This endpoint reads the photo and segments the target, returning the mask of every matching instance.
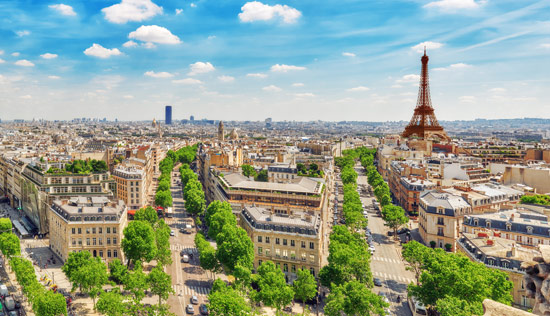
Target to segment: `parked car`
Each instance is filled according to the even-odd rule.
[[[370,245],[369,248],[369,252],[370,250],[372,254],[373,253],[375,252],[375,248],[374,245]]]
[[[381,296],[382,300],[386,302],[387,303],[389,303],[389,301],[388,297],[386,293],[381,291],[378,295]]]
[[[183,255],[182,260],[183,263],[189,263],[189,256],[187,255]]]
[[[382,283],[380,279],[378,278],[374,278],[373,281],[375,286],[382,286]]]
[[[185,250],[181,250],[180,252],[180,256],[184,256],[185,254]]]
[[[190,298],[190,302],[194,305],[198,305],[199,303],[198,299],[196,295],[194,295]]]
[[[12,297],[11,296],[7,296],[4,301],[4,305],[8,311],[11,311],[15,309],[15,303]]]
[[[410,233],[410,229],[405,227],[402,228],[397,231],[398,234],[401,234]]]
[[[190,314],[194,314],[195,310],[194,312],[194,306],[190,304],[189,303],[186,307],[186,313]]]
[[[9,293],[6,285],[5,284],[1,284],[0,287],[0,295],[1,297],[5,297],[9,295]]]
[[[175,236],[175,231],[173,230],[170,231],[170,236]]]
[[[201,315],[209,315],[208,309],[206,305],[205,304],[201,304],[199,307],[199,311]]]

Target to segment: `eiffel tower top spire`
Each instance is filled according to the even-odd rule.
[[[408,137],[415,136],[424,139],[433,138],[435,137],[444,140],[449,141],[450,139],[445,132],[442,126],[440,126],[435,116],[431,101],[429,85],[428,66],[429,58],[426,53],[426,47],[424,47],[424,54],[421,58],[422,65],[421,72],[419,90],[417,102],[412,119],[406,127],[402,134],[403,137]]]

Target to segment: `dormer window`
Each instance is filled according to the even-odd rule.
[[[478,219],[476,219],[478,218],[474,219],[474,225],[477,226],[478,226]]]
[[[486,221],[486,228],[491,228],[491,222],[490,221]]]
[[[533,227],[532,226],[528,226],[527,228],[527,232],[528,234],[532,234],[533,232]]]
[[[512,227],[512,224],[511,223],[507,223],[506,226],[506,230],[510,231]]]

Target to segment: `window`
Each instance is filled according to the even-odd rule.
[[[315,271],[313,267],[310,267],[310,271],[313,277],[314,275],[315,277]]]
[[[258,247],[258,254],[261,255],[263,254],[263,248],[262,247]]]
[[[258,260],[258,266],[260,266],[261,265],[263,261],[262,260]]]
[[[291,240],[290,243],[291,241],[290,245],[291,243],[291,247],[295,247],[295,240]]]
[[[296,266],[294,265],[291,266],[291,271],[292,273],[296,273]]]
[[[301,248],[306,248],[306,242],[305,241],[301,241]]]
[[[111,250],[108,250],[107,253],[107,257],[110,258],[111,258]]]
[[[107,240],[107,245],[110,245],[111,243],[111,238],[108,237]]]
[[[76,228],[72,228],[72,234],[75,234],[76,232]]]
[[[444,232],[442,227],[438,227],[438,233],[436,233],[440,236],[444,236]]]
[[[94,246],[97,245],[96,242],[96,238],[93,238],[92,241],[92,243]]]
[[[283,239],[283,245],[286,246],[287,244],[287,239]]]
[[[82,234],[82,232],[81,228],[78,228],[78,234]]]
[[[77,239],[75,238],[73,238],[72,241],[72,245],[75,246],[76,246]]]
[[[262,236],[258,236],[257,238],[258,242],[262,242]]]
[[[314,242],[310,242],[309,247],[310,249],[314,249]]]
[[[117,258],[118,256],[118,254],[117,250],[113,250],[113,257]]]
[[[444,218],[440,217],[438,217],[438,219],[437,224],[440,225],[444,225]]]
[[[302,259],[302,261],[306,261],[307,259],[306,260],[307,256],[306,253],[302,253],[302,257],[301,255]]]
[[[113,234],[116,234],[117,233],[117,229],[118,228],[114,227],[112,229]]]
[[[507,223],[506,226],[506,230],[510,231],[512,226],[512,224],[511,223]]]
[[[99,241],[99,245],[103,245],[101,236],[98,241]]]
[[[90,228],[86,228],[86,234],[90,234]]]
[[[101,249],[99,252],[99,257],[103,258],[103,252]]]
[[[270,256],[270,249],[268,248],[266,249],[265,250],[265,256]]]
[[[283,258],[286,259],[288,258],[288,251],[287,250],[283,250]]]
[[[280,256],[280,249],[275,249],[275,255],[278,259]]]
[[[312,254],[309,255],[310,259],[310,262],[314,262],[315,260],[315,256]]]
[[[283,270],[284,272],[288,272],[288,264],[285,263],[283,266]]]
[[[491,222],[490,221],[486,221],[486,226],[487,228],[491,228]]]
[[[533,227],[532,226],[528,226],[527,228],[527,232],[528,234],[532,234],[533,232]]]
[[[296,254],[294,250],[292,250],[290,254],[291,259],[294,260],[296,259]]]
[[[271,237],[267,236],[265,238],[265,243],[270,243],[270,238]]]
[[[78,240],[78,245],[82,246],[80,245],[82,245],[82,240],[80,237]]]
[[[98,233],[101,234],[102,234],[102,227],[99,227],[98,229]]]
[[[275,242],[278,246],[280,244],[280,240],[281,239],[277,238],[276,237]]]
[[[92,234],[96,234],[96,228],[94,228],[96,227],[92,228]]]
[[[106,229],[106,233],[109,234],[110,234],[110,227],[107,227]]]
[[[90,238],[86,238],[86,245],[89,246],[90,246]]]
[[[116,245],[117,243],[117,238],[113,238],[113,245]]]

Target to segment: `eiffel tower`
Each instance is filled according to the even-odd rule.
[[[444,130],[442,126],[440,126],[435,116],[433,107],[432,107],[429,87],[428,66],[428,62],[429,58],[426,54],[426,50],[424,47],[424,54],[421,59],[422,65],[419,92],[416,107],[412,118],[401,135],[404,137],[411,137],[415,136],[424,139],[429,139],[438,138],[445,141],[450,141],[450,139]]]

